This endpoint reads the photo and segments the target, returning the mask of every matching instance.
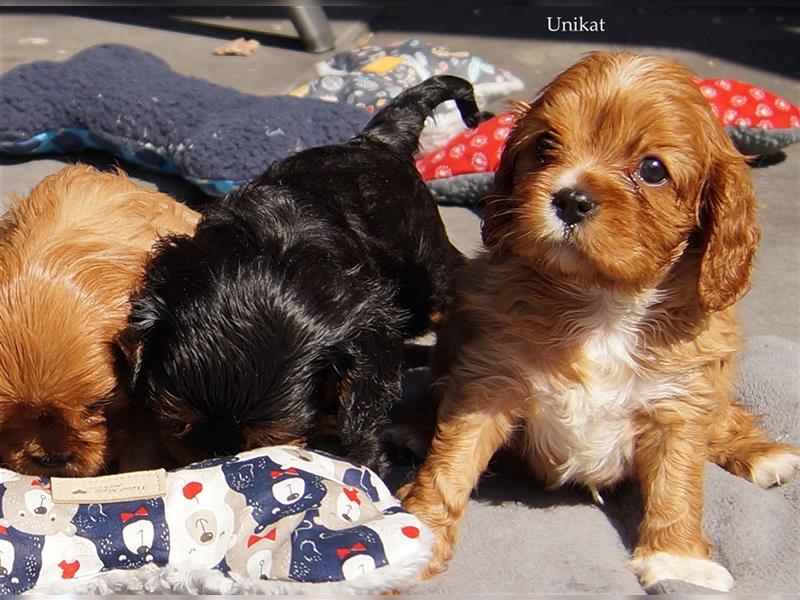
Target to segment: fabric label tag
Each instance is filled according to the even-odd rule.
[[[51,477],[51,489],[52,501],[57,504],[78,504],[120,502],[162,497],[166,495],[166,472],[164,469],[142,471],[104,476],[81,478],[73,478]]]

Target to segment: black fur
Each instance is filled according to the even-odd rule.
[[[179,236],[163,240],[147,270],[142,288],[134,296],[129,328],[123,338],[131,350],[134,394],[154,412],[166,440],[183,460],[235,453],[251,446],[298,441],[321,447],[381,471],[386,465],[379,437],[389,410],[400,397],[403,342],[431,328],[430,315],[443,310],[449,301],[453,273],[464,258],[449,242],[435,203],[415,168],[413,157],[426,116],[441,102],[454,98],[467,125],[475,126],[479,115],[470,83],[452,76],[438,76],[404,92],[372,119],[362,134],[344,144],[305,150],[272,166],[258,179],[238,189],[205,214],[193,238]],[[323,433],[326,416],[335,423],[334,443]]]

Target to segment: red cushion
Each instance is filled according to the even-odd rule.
[[[735,125],[767,129],[800,127],[800,109],[787,100],[751,84],[731,79],[696,79],[695,81],[720,122],[724,126]]]
[[[425,181],[440,179],[471,173],[494,172],[498,166],[503,147],[516,119],[514,113],[503,113],[483,122],[475,130],[467,130],[459,134],[444,146],[420,158],[415,164]],[[766,129],[800,127],[800,109],[785,99],[750,84],[730,79],[704,79],[696,78],[695,81],[722,125],[739,125]]]
[[[419,159],[416,164],[424,180],[440,179],[468,173],[494,172],[497,168],[504,145],[516,119],[513,113],[503,113],[479,124],[475,129],[463,131],[445,145]]]

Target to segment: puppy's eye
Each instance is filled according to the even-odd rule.
[[[556,147],[556,139],[551,133],[545,133],[538,138],[535,147],[535,155],[540,164],[547,164],[553,157],[553,152]]]
[[[85,407],[84,418],[85,422],[90,425],[98,425],[103,423],[106,421],[106,417],[104,413],[110,402],[108,399],[104,399],[90,404]]]
[[[638,174],[642,181],[650,185],[657,185],[662,183],[667,180],[668,174],[666,168],[660,160],[654,157],[647,157],[639,164]]]

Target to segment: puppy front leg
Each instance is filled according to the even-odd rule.
[[[644,503],[644,514],[639,530],[639,538],[630,566],[645,587],[664,579],[677,579],[727,592],[733,585],[733,578],[725,568],[709,559],[712,547],[702,531],[703,485],[706,451],[704,431],[700,428],[681,421],[675,414],[670,420],[651,423],[637,441],[635,461]]]
[[[399,490],[397,494],[406,510],[416,515],[434,531],[436,537],[432,559],[421,577],[426,579],[444,570],[447,562],[452,556],[460,522],[467,506],[470,494],[494,454],[509,438],[515,423],[515,402],[508,399],[493,400],[483,395],[460,394],[457,399],[452,392],[445,392],[440,407],[437,428],[428,456],[412,482]]]
[[[340,383],[338,421],[340,443],[346,457],[373,470],[381,476],[385,475],[389,465],[381,440],[381,434],[388,422],[389,411],[401,399],[401,371],[403,351],[402,341],[392,339],[376,340],[376,344],[370,345],[369,341],[362,338],[357,360],[359,366],[344,374]]]

